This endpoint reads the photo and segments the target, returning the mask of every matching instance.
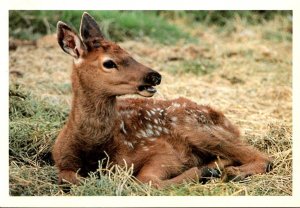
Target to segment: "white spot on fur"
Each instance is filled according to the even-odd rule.
[[[147,140],[152,141],[156,141],[157,138],[152,137],[154,138],[150,138]]]
[[[149,151],[149,148],[145,146],[143,148],[144,151]]]
[[[127,143],[127,144],[130,148],[134,149],[134,147],[132,143],[130,142]]]
[[[133,110],[125,110],[121,111],[121,114],[134,114],[136,112]]]
[[[124,121],[121,121],[120,127],[124,134],[127,134],[127,131],[125,130]]]
[[[145,131],[143,130],[141,130],[139,131],[142,137],[147,137],[147,135]]]
[[[164,133],[168,134],[169,132],[169,130],[168,129],[164,127],[163,130]]]
[[[172,118],[171,116],[171,121],[175,122],[179,119],[177,117],[173,116]]]
[[[190,123],[188,122],[193,122],[192,118],[189,117],[185,117],[185,122]]]
[[[153,127],[149,122],[147,125],[147,128],[152,129],[153,129]]]
[[[173,106],[177,108],[179,108],[181,105],[178,103],[172,103]]]
[[[133,149],[134,147],[132,143],[126,140],[125,139],[124,144]]]
[[[154,130],[156,136],[160,136],[160,132],[158,130]]]
[[[149,115],[147,116],[151,116],[151,113],[147,111],[145,112]]]
[[[155,115],[155,112],[151,110],[152,111],[150,111],[152,115]]]
[[[157,124],[158,124],[158,120],[156,119],[154,119],[154,123]]]
[[[162,131],[162,127],[158,126],[158,131]]]
[[[153,135],[153,131],[151,129],[147,129],[145,130],[148,137],[152,136]]]

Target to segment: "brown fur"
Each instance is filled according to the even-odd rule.
[[[75,184],[78,183],[78,176],[86,177],[89,171],[95,171],[98,166],[98,161],[109,155],[110,159],[114,164],[123,165],[134,165],[134,175],[142,182],[152,181],[156,186],[161,187],[176,183],[180,183],[186,180],[193,180],[204,176],[204,168],[215,168],[219,166],[223,171],[223,175],[231,178],[237,176],[241,179],[252,174],[264,173],[268,170],[269,158],[239,139],[239,130],[220,112],[215,110],[208,106],[199,105],[187,99],[183,98],[172,100],[136,99],[120,99],[115,96],[138,93],[148,97],[148,93],[138,92],[138,86],[145,85],[157,85],[152,83],[148,84],[145,78],[154,71],[137,62],[126,52],[117,45],[104,39],[98,28],[94,28],[92,34],[85,34],[89,39],[81,40],[74,31],[60,21],[58,25],[59,41],[62,49],[76,58],[73,65],[72,80],[73,97],[72,108],[68,120],[57,138],[53,150],[53,157],[59,172],[59,184],[65,180]],[[117,69],[106,69],[102,64],[107,56],[116,63]],[[93,20],[89,15],[84,13],[82,24]],[[82,30],[89,28],[81,24]],[[87,42],[92,39],[100,42]],[[155,72],[156,79],[160,76]]]

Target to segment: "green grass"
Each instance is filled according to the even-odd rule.
[[[174,19],[172,20],[180,19],[184,19],[191,24],[200,22],[210,26],[215,25],[213,26],[227,27],[232,21],[236,19],[240,19],[245,22],[249,24],[260,24],[265,21],[269,21],[279,16],[287,17],[285,16],[292,16],[292,10],[285,10],[287,11],[281,10],[245,10],[241,11],[237,10],[205,10],[203,11],[158,11],[158,14],[168,19]]]
[[[10,160],[21,162],[27,164],[37,163],[42,165],[51,162],[51,158],[50,151],[53,143],[67,115],[68,106],[53,105],[42,100],[37,99],[27,91],[24,91],[21,86],[10,85],[9,100],[9,122],[10,120],[9,129],[9,146]]]
[[[198,59],[194,60],[186,60],[182,61],[178,64],[169,64],[171,65],[167,67],[167,70],[173,74],[177,74],[178,75],[182,74],[189,73],[200,76],[206,75],[210,73],[215,70],[218,66],[218,65],[219,64],[214,61],[207,59]]]
[[[139,11],[88,11],[99,23],[103,32],[106,37],[114,40],[115,41],[121,41],[125,39],[139,39],[146,36],[161,43],[165,43],[168,44],[173,43],[181,39],[188,40],[192,40],[191,36],[181,28],[171,24],[161,17],[150,11],[145,12]],[[83,11],[10,11],[9,16],[9,28],[10,36],[23,39],[35,39],[45,34],[56,33],[56,23],[60,20],[65,22],[78,30],[80,23],[80,21]]]
[[[267,40],[271,40],[277,42],[287,41],[291,42],[292,40],[292,34],[290,33],[288,33],[280,31],[267,31],[263,34],[263,38]]]
[[[169,23],[175,20],[182,19],[184,24],[197,27],[197,24],[213,25],[218,26],[220,30],[228,28],[234,29],[234,26],[230,26],[234,20],[238,19],[249,24],[259,24],[265,21],[271,20],[278,16],[283,17],[292,17],[292,11],[266,11],[261,11],[88,11],[100,24],[104,34],[115,41],[122,41],[126,39],[140,39],[146,36],[158,42],[168,44],[173,44],[179,40],[192,41],[197,40],[182,27]],[[75,10],[77,11],[52,11],[48,10],[40,11],[23,11],[11,10],[9,13],[9,33],[11,37],[34,40],[46,34],[55,33],[57,21],[61,20],[69,24],[74,28],[79,28],[80,20],[83,11]],[[279,34],[269,33],[265,35],[268,38],[276,37],[274,39],[286,38],[290,39],[292,37],[283,37]]]

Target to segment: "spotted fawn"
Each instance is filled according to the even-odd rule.
[[[152,69],[138,62],[117,44],[105,39],[97,23],[88,13],[84,13],[80,25],[80,36],[65,23],[59,21],[57,25],[57,39],[62,50],[73,57],[73,68],[71,77],[73,96],[71,111],[67,121],[57,138],[52,153],[58,172],[59,184],[67,182],[78,185],[81,177],[86,177],[90,171],[95,171],[98,167],[98,161],[108,156],[113,164],[133,166],[134,174],[138,181],[145,183],[149,182],[158,187],[163,187],[173,184],[178,184],[185,181],[200,180],[212,176],[230,180],[242,179],[250,175],[264,173],[271,169],[271,163],[269,157],[239,139],[240,135],[239,131],[222,113],[208,106],[201,105],[184,98],[172,100],[157,100],[150,98],[139,99],[131,98],[117,98],[118,96],[130,94],[138,94],[144,97],[152,97],[156,91],[155,86],[161,83],[161,75]]]

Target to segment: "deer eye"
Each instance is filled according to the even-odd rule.
[[[108,60],[104,62],[103,61],[103,66],[108,69],[117,68],[117,66],[112,60]]]

